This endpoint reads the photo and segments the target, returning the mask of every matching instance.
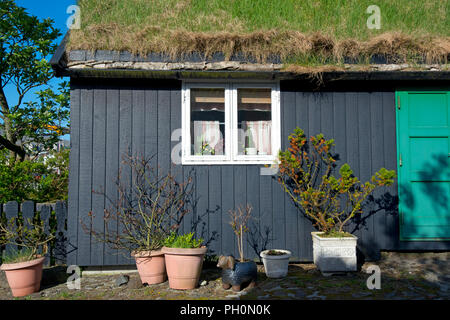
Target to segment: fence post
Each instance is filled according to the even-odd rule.
[[[11,202],[7,202],[4,206],[5,215],[7,223],[13,218],[17,219],[19,210],[19,204],[15,201],[9,201]],[[7,254],[12,254],[18,250],[16,245],[11,244],[7,244],[5,250]],[[16,230],[16,226],[14,224],[12,232]]]
[[[32,223],[35,215],[35,205],[34,201],[24,201],[26,202],[22,203],[21,209],[23,220],[24,226],[29,229],[30,227],[30,223],[29,225],[28,220],[31,220]]]
[[[44,225],[44,231],[47,235],[48,234],[50,233],[50,229],[49,220],[51,212],[51,206],[46,204],[40,206],[40,218]],[[49,266],[50,262],[50,257],[47,255],[45,258],[44,262],[44,266]],[[49,250],[51,248],[49,246],[48,248]],[[49,251],[48,253],[50,253],[50,250]]]
[[[61,264],[66,264],[66,247],[67,243],[66,232],[67,207],[66,201],[56,201],[55,212],[56,220],[57,224],[56,229],[56,238],[54,251],[55,263],[56,265]]]

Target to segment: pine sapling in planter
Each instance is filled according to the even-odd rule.
[[[204,239],[195,239],[193,233],[182,235],[178,235],[173,233],[165,239],[164,246],[162,250],[165,256],[168,277],[169,279],[169,287],[173,289],[184,290],[197,288],[202,269],[204,257],[208,249],[203,245]]]
[[[230,226],[231,224],[232,229],[236,236],[240,258],[240,262],[236,262],[235,258],[232,255],[219,257],[217,267],[222,268],[222,284],[224,289],[228,289],[232,286],[232,290],[236,292],[241,290],[244,284],[248,284],[249,289],[256,286],[257,276],[257,267],[255,262],[246,260],[244,256],[243,245],[243,239],[244,233],[248,232],[247,223],[251,217],[252,207],[248,205],[244,209],[240,206],[235,210],[230,210],[229,212],[231,219]]]
[[[1,270],[5,271],[6,276],[14,297],[22,297],[39,291],[42,277],[44,259],[44,255],[48,252],[48,243],[54,239],[54,235],[45,233],[43,222],[36,222],[31,219],[25,219],[25,221],[17,221],[19,218],[13,218],[8,221],[4,221],[0,222],[0,245],[5,245],[9,244],[22,249],[4,254],[3,259],[3,263],[0,268]]]
[[[96,230],[93,226],[92,219],[89,225],[81,221],[84,230],[92,235],[98,242],[103,242],[125,254],[131,254],[135,258],[136,264],[142,283],[153,284],[161,283],[166,281],[166,270],[164,254],[161,249],[167,236],[180,225],[182,219],[187,212],[186,205],[192,190],[190,177],[186,179],[184,184],[178,183],[171,173],[158,173],[158,168],[152,166],[152,157],[130,156],[124,155],[122,163],[125,169],[130,169],[133,181],[131,188],[128,177],[124,176],[121,171],[116,182],[118,194],[117,201],[111,201],[112,205],[104,213],[105,229]],[[103,192],[102,195],[111,200]],[[88,214],[93,219],[93,213]]]
[[[293,134],[289,136],[289,148],[285,151],[279,151],[279,162],[278,181],[300,211],[311,221],[318,232],[312,232],[314,262],[323,273],[345,271],[355,271],[357,267],[356,260],[356,251],[357,237],[347,232],[345,228],[356,215],[362,214],[363,202],[379,187],[392,185],[396,176],[395,171],[382,168],[371,177],[370,181],[363,183],[356,177],[348,164],[343,164],[339,170],[339,176],[332,175],[336,169],[336,157],[329,152],[334,145],[334,140],[326,140],[322,134],[311,136],[309,141],[305,135],[304,131],[297,127]]]

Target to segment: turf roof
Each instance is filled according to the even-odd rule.
[[[72,30],[67,50],[105,50],[126,51],[143,55],[156,52],[168,54],[175,57],[195,52],[201,53],[206,57],[216,52],[224,52],[226,60],[234,54],[245,54],[263,62],[271,55],[280,56],[285,65],[302,66],[339,65],[346,59],[353,59],[361,64],[367,63],[373,55],[383,55],[398,63],[434,63],[447,64],[450,53],[450,0],[430,0],[422,1],[400,0],[282,0],[102,0],[80,0],[81,14],[81,30]],[[369,15],[366,11],[371,4],[379,5],[381,13],[381,30],[369,29],[366,24]]]

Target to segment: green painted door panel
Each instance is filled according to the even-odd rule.
[[[398,154],[400,231],[401,240],[450,240],[450,95],[448,91],[434,92],[420,92],[402,91],[397,93],[397,140]]]

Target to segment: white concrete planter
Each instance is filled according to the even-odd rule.
[[[313,243],[313,251],[314,263],[322,273],[357,271],[357,260],[356,253],[357,237],[353,235],[351,237],[335,238],[330,238],[320,237],[321,232],[311,232]]]
[[[289,259],[292,255],[290,251],[286,250],[277,249],[273,249],[273,250],[285,253],[282,255],[271,255],[267,254],[270,250],[261,251],[260,255],[262,259],[267,277],[272,278],[278,278],[285,277],[288,272],[288,267]]]

